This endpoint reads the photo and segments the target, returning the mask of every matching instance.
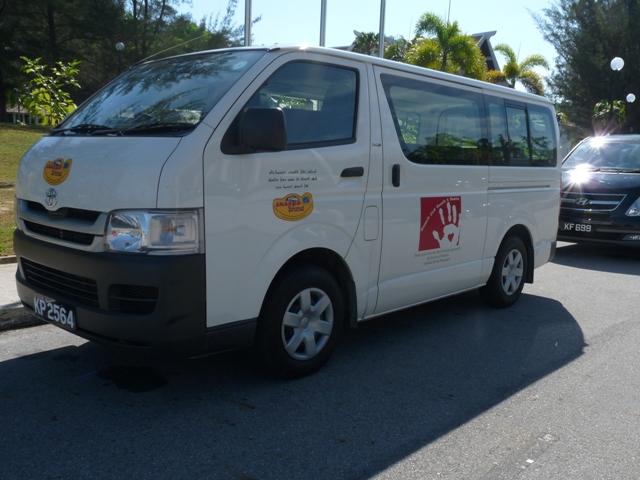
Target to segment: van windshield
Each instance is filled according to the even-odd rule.
[[[230,88],[267,51],[251,50],[247,51],[236,51],[212,52],[176,57],[150,62],[133,68],[106,86],[59,125],[51,131],[51,135],[94,135],[117,134],[129,135],[168,134],[175,132],[188,132],[195,128]]]

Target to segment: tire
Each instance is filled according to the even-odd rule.
[[[490,305],[499,308],[505,308],[514,304],[519,298],[525,283],[526,274],[528,266],[528,260],[525,246],[520,237],[514,236],[506,239],[501,245],[496,256],[492,272],[486,285],[480,289],[480,293],[483,300]]]
[[[269,295],[260,315],[258,330],[258,345],[269,369],[276,374],[285,378],[299,378],[316,372],[326,363],[333,352],[340,336],[343,324],[344,310],[341,291],[336,281],[327,271],[315,266],[307,265],[298,268],[286,275]]]

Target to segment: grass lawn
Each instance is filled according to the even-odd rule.
[[[23,126],[6,123],[0,123],[0,256],[13,255],[12,237],[15,226],[13,211],[13,203],[15,192],[16,175],[20,158],[36,140],[49,131],[50,127],[34,125]]]

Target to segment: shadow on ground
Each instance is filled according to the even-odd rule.
[[[356,331],[349,331],[327,367],[314,376],[291,382],[276,380],[256,368],[248,352],[237,352],[189,361],[148,362],[115,356],[88,342],[77,347],[57,348],[0,363],[0,403],[3,437],[0,447],[2,478],[152,478],[311,479],[369,478],[582,355],[585,340],[575,319],[555,300],[525,294],[514,307],[500,311],[484,307],[475,291],[363,323]]]

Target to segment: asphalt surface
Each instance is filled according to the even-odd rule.
[[[454,479],[459,480],[536,479],[637,479],[640,447],[640,350],[637,293],[640,288],[640,251],[564,244],[553,262],[537,270],[535,284],[526,286],[522,298],[511,308],[497,310],[485,306],[475,291],[374,319],[347,333],[328,365],[315,375],[291,383],[274,379],[258,369],[249,352],[241,351],[187,361],[137,359],[120,356],[51,325],[0,333],[0,478],[178,478],[327,480],[395,480]]]

